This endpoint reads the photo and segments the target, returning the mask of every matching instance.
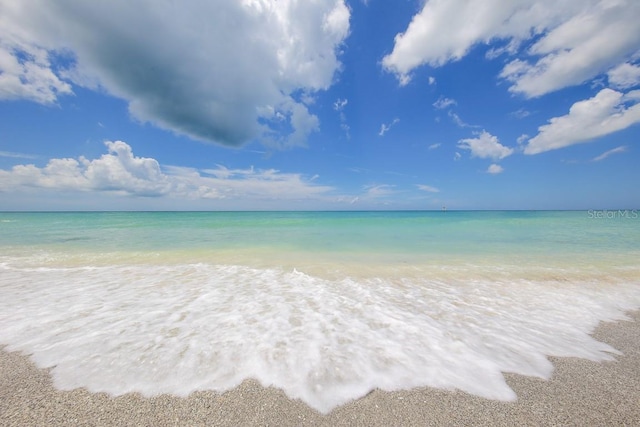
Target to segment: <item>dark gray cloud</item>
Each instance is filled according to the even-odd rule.
[[[254,138],[265,138],[280,145],[303,145],[308,133],[317,129],[317,118],[311,114],[302,100],[291,95],[298,92],[312,93],[329,87],[340,64],[335,52],[349,31],[349,10],[342,0],[291,3],[272,0],[258,1],[187,1],[141,0],[137,1],[25,0],[16,6],[9,0],[0,0],[0,6],[5,13],[0,34],[6,54],[16,56],[16,47],[35,49],[46,59],[62,52],[75,58],[74,67],[65,73],[56,73],[47,61],[38,61],[40,68],[58,78],[65,77],[77,84],[94,88],[98,87],[128,101],[131,114],[135,118],[196,139],[236,146]],[[290,133],[273,138],[274,129],[281,129],[283,119],[289,124]],[[51,89],[48,101],[57,93]]]

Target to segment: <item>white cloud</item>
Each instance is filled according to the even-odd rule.
[[[13,100],[24,99],[43,104],[54,104],[59,95],[68,95],[73,93],[70,84],[62,80],[54,73],[46,50],[36,45],[26,43],[17,37],[3,37],[0,29],[0,100]],[[0,26],[3,21],[0,17]]]
[[[471,138],[460,140],[457,147],[468,150],[471,152],[472,157],[486,158],[490,158],[495,160],[499,160],[513,154],[514,150],[499,143],[499,141],[497,137],[485,131],[484,131],[479,134],[477,138]]]
[[[407,84],[414,69],[424,64],[437,67],[462,58],[477,44],[504,41],[506,46],[494,48],[487,54],[490,59],[502,54],[512,55],[519,54],[519,58],[511,61],[502,70],[501,77],[511,82],[510,91],[534,97],[565,87],[582,83],[616,66],[638,51],[640,40],[640,27],[637,23],[640,12],[640,2],[633,0],[526,0],[515,2],[507,2],[500,0],[470,1],[462,0],[432,0],[425,3],[421,11],[415,15],[405,32],[396,36],[393,51],[381,60],[385,69],[396,74],[401,84]],[[526,42],[535,40],[534,44],[524,52]]]
[[[516,59],[506,66],[500,76],[512,82],[511,92],[521,93],[529,97],[539,96],[565,87],[582,83],[604,72],[623,61],[630,55],[636,52],[640,45],[640,27],[637,23],[640,15],[640,3],[633,1],[620,1],[614,2],[604,0],[571,16],[567,16],[565,21],[550,31],[533,45],[529,50],[530,55],[541,57],[533,63],[525,62]]]
[[[108,153],[97,159],[89,160],[83,157],[76,159],[51,159],[45,166],[40,168],[33,165],[18,165],[9,170],[0,170],[0,192],[19,192],[41,189],[52,191],[66,191],[86,193],[104,193],[124,196],[165,197],[179,199],[230,199],[240,201],[283,200],[301,200],[321,197],[332,191],[333,188],[312,183],[317,177],[306,178],[299,174],[283,173],[277,170],[231,169],[219,165],[212,169],[202,170],[168,166],[162,168],[155,159],[134,156],[130,146],[123,141],[107,142]]]
[[[503,167],[497,164],[491,164],[488,168],[486,172],[490,174],[499,174],[503,172],[504,171]]]
[[[493,1],[477,2],[471,2],[452,0],[433,0],[424,3],[422,10],[414,16],[405,32],[396,35],[393,52],[383,58],[382,63],[387,70],[396,74],[401,81],[408,81],[413,70],[420,65],[427,64],[435,67],[440,66],[450,61],[462,58],[474,43],[492,38],[497,29],[516,9],[515,3],[508,3]]]
[[[448,111],[448,115],[457,126],[463,128],[476,128],[480,127],[476,125],[472,125],[465,122],[460,118],[458,114],[452,111]]]
[[[418,189],[422,190],[423,191],[434,193],[438,193],[440,190],[437,188],[432,186],[420,184],[417,184]]]
[[[429,76],[428,81],[429,85],[434,85],[436,84],[436,80],[433,76]]]
[[[358,196],[360,200],[374,199],[387,197],[395,193],[393,185],[383,184],[379,184],[375,185],[368,185],[364,187],[365,192],[362,196]]]
[[[342,99],[338,98],[333,104],[334,110],[338,111],[342,111],[344,108],[348,103],[348,99]]]
[[[36,156],[28,154],[13,152],[4,151],[0,151],[0,157],[13,158],[19,158],[32,159],[36,158]]]
[[[441,143],[435,143],[428,146],[428,148],[429,150],[433,150],[439,148],[441,145]]]
[[[502,55],[506,54],[511,55],[516,54],[520,46],[521,40],[517,39],[512,39],[508,44],[504,46],[491,48],[484,56],[488,59],[493,59],[497,58]]]
[[[340,125],[340,127],[344,132],[347,139],[350,139],[350,127],[347,123],[343,121]]]
[[[385,136],[383,135],[391,129],[391,127],[392,127],[399,122],[399,119],[398,118],[394,118],[392,122],[388,124],[389,125],[383,123],[378,134],[380,136]]]
[[[453,99],[448,98],[444,97],[441,96],[436,102],[432,104],[436,109],[444,109],[451,106],[456,105],[457,105],[457,102]]]
[[[620,146],[613,149],[607,151],[596,157],[591,160],[595,162],[600,161],[601,161],[614,154],[622,153],[627,151],[629,147],[625,146]]]
[[[113,142],[109,141],[105,143],[109,152],[96,160],[88,160],[82,156],[78,160],[70,158],[52,159],[43,167],[39,168],[31,164],[14,166],[10,171],[0,170],[1,183],[0,190],[12,191],[30,187],[60,190],[111,192],[122,194],[145,196],[156,196],[168,193],[170,189],[170,184],[164,174],[160,170],[159,164],[154,159],[135,157],[132,152],[130,146],[120,141]]]
[[[320,0],[312,2],[229,0],[210,2],[191,0],[178,3],[166,0],[141,0],[134,2],[98,0],[92,1],[0,0],[0,65],[5,79],[30,72],[38,76],[19,92],[9,83],[0,79],[0,94],[6,98],[12,90],[16,96],[46,103],[54,102],[59,94],[70,93],[69,86],[60,80],[63,74],[78,84],[94,88],[98,84],[108,92],[127,101],[131,113],[135,118],[196,139],[235,146],[256,138],[264,138],[269,144],[283,146],[304,144],[308,134],[318,129],[318,119],[306,107],[314,92],[328,89],[340,67],[338,52],[349,31],[350,12],[343,0]],[[71,56],[73,68],[64,72],[51,65],[61,49]],[[22,56],[8,48],[19,43],[22,51],[33,52],[33,58],[20,69],[14,62]]]
[[[345,114],[344,109],[348,103],[348,99],[342,99],[338,98],[333,104],[334,110],[339,111],[340,127],[345,133],[345,136],[350,140],[350,127],[347,122],[347,119]]]
[[[640,66],[627,63],[623,63],[608,72],[608,79],[611,86],[618,89],[628,89],[640,85]]]
[[[591,140],[626,128],[640,121],[640,91],[633,91],[626,94],[609,89],[603,89],[592,98],[574,103],[567,115],[550,119],[549,123],[538,128],[539,133],[528,141],[524,151],[525,154],[536,154],[577,144],[587,142]]]
[[[518,110],[511,113],[510,115],[518,119],[522,119],[528,117],[531,113],[527,110],[522,108]]]

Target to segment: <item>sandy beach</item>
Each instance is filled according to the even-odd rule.
[[[599,340],[607,343],[624,353],[616,361],[599,363],[573,358],[551,358],[556,369],[550,381],[506,374],[507,381],[518,395],[517,402],[502,402],[488,400],[460,392],[425,388],[394,392],[375,391],[324,416],[299,401],[290,400],[281,390],[265,388],[253,381],[246,381],[239,387],[227,393],[198,392],[184,398],[163,395],[155,398],[147,398],[134,394],[112,397],[102,393],[94,394],[82,389],[67,391],[55,390],[47,370],[40,370],[23,355],[13,352],[0,351],[0,422],[1,426],[126,425],[161,426],[170,425],[269,425],[274,426],[329,425],[379,426],[401,425],[640,425],[640,312],[629,314],[633,321],[602,323],[592,334]]]

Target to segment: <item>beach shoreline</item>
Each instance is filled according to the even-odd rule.
[[[356,426],[413,425],[640,425],[640,331],[640,311],[628,314],[632,321],[602,322],[592,334],[595,338],[612,346],[624,354],[614,361],[601,363],[575,358],[550,358],[555,368],[551,380],[546,380],[505,373],[506,381],[519,397],[515,402],[493,401],[461,392],[426,388],[389,392],[377,390],[323,415],[298,400],[290,400],[281,389],[263,387],[255,381],[248,380],[227,393],[196,392],[185,398],[165,395],[147,399],[136,393],[113,397],[103,393],[91,393],[84,389],[61,391],[54,388],[48,371],[39,369],[23,354],[0,350],[0,426],[46,425],[50,426],[73,425],[230,425],[298,425],[352,425]]]

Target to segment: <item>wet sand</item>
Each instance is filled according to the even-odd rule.
[[[68,391],[55,390],[47,370],[38,369],[24,354],[0,350],[0,426],[61,426],[65,425],[124,426],[218,425],[225,426],[267,425],[274,426],[371,426],[490,425],[504,426],[523,425],[535,426],[544,425],[640,425],[640,311],[629,315],[634,321],[603,323],[592,334],[599,340],[607,343],[623,353],[616,361],[599,363],[573,358],[551,358],[555,368],[553,376],[549,381],[506,373],[506,380],[519,397],[515,402],[492,401],[460,392],[425,388],[394,392],[374,391],[366,396],[336,409],[326,415],[320,414],[300,401],[291,400],[280,390],[263,387],[254,381],[246,381],[239,387],[226,393],[198,392],[184,398],[165,395],[149,399],[133,393],[114,398],[104,393],[93,394],[83,389]]]

